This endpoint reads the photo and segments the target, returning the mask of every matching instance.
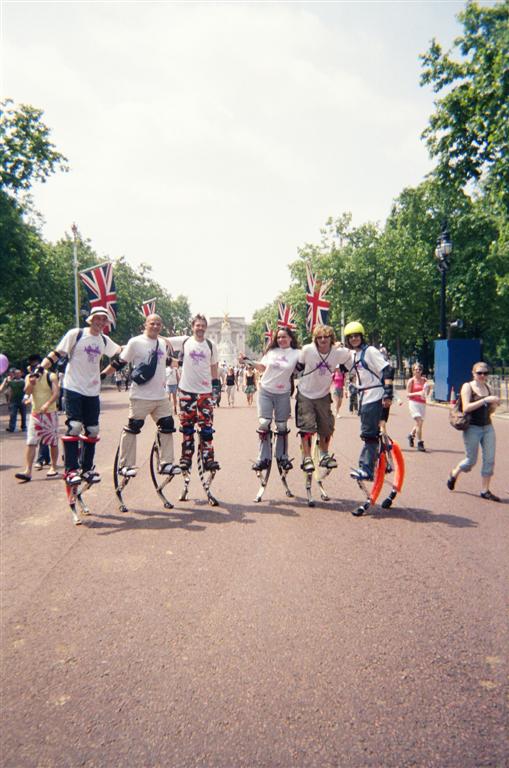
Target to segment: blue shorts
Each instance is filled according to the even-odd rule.
[[[86,396],[66,388],[65,395],[66,426],[71,421],[79,421],[86,427],[98,425],[99,421],[100,407],[100,401],[99,396]]]

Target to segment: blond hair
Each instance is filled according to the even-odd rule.
[[[326,335],[331,337],[331,344],[334,344],[336,340],[334,331],[332,327],[327,325],[318,324],[314,327],[312,337],[313,335],[313,340],[316,340],[316,337],[320,335]]]

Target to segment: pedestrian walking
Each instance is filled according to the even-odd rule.
[[[338,365],[334,370],[332,383],[334,406],[335,404],[335,417],[340,418],[339,410],[340,410],[343,399],[345,379],[345,369]]]
[[[425,451],[423,439],[423,426],[426,410],[426,399],[429,389],[429,383],[423,375],[423,366],[419,363],[415,363],[412,368],[412,376],[407,383],[406,389],[408,400],[410,414],[414,421],[414,425],[408,436],[409,447],[413,448],[417,439],[417,450],[423,452]]]
[[[251,407],[253,404],[254,394],[256,391],[256,372],[254,367],[252,363],[248,363],[245,367],[244,372],[244,390],[248,406]]]
[[[20,431],[26,431],[26,414],[27,414],[24,390],[25,384],[22,371],[21,369],[13,368],[8,374],[0,386],[0,394],[5,391],[8,404],[9,420],[9,425],[5,431],[15,432],[18,412],[20,416]]]
[[[24,392],[31,402],[31,412],[28,427],[25,455],[25,471],[15,474],[16,479],[24,483],[31,481],[34,458],[38,444],[48,446],[51,460],[51,465],[46,477],[57,477],[59,473],[57,468],[58,456],[58,420],[57,405],[59,394],[58,377],[56,373],[47,372],[42,376],[37,376],[36,369],[41,360],[41,356],[33,356],[29,359],[33,362],[24,382]]]
[[[173,413],[176,414],[178,410],[177,405],[177,397],[179,377],[178,367],[173,364],[171,356],[167,359],[166,372],[166,390],[168,397],[171,401],[173,406]]]
[[[500,498],[490,491],[490,482],[494,472],[496,445],[495,431],[492,422],[492,415],[500,403],[500,399],[492,393],[487,382],[488,368],[485,362],[477,362],[473,367],[473,380],[462,385],[460,393],[462,412],[470,415],[470,424],[463,433],[465,457],[450,473],[447,483],[449,490],[453,491],[460,473],[465,472],[470,472],[477,462],[479,446],[482,452],[481,487],[480,497],[484,499],[499,502]]]
[[[228,405],[234,407],[236,384],[235,371],[232,366],[228,366],[226,373],[226,377],[225,381]]]

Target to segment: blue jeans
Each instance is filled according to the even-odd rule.
[[[18,411],[19,411],[21,418],[21,430],[26,430],[26,405],[23,403],[19,403],[13,402],[8,404],[9,416],[9,431],[15,431]]]
[[[481,446],[482,452],[482,461],[481,476],[486,477],[491,477],[494,472],[496,442],[495,431],[492,425],[490,424],[484,426],[470,425],[463,433],[463,438],[466,454],[465,459],[459,464],[461,472],[470,472],[477,462],[479,446]]]

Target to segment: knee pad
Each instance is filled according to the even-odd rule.
[[[195,429],[194,424],[190,423],[192,424],[185,424],[180,427],[180,430],[184,435],[189,436],[194,435],[195,431]]]
[[[263,418],[259,417],[259,427],[257,431],[260,433],[262,432],[266,432],[270,431],[271,421],[271,419]]]
[[[99,434],[99,426],[98,424],[96,425],[92,425],[85,427],[85,433],[87,437],[94,438],[98,438]]]
[[[200,434],[200,440],[208,442],[212,440],[213,439],[214,429],[210,426],[205,426],[201,429]]]
[[[277,434],[280,435],[285,435],[289,434],[290,431],[287,426],[287,421],[281,422],[276,421],[276,426]]]
[[[99,442],[99,436],[93,436],[89,434],[83,434],[79,436],[83,443],[94,444],[98,442]]]
[[[157,422],[157,426],[158,430],[163,434],[168,434],[172,433],[176,431],[174,425],[174,420],[172,416],[168,416],[160,418]]]
[[[69,420],[67,424],[67,435],[70,436],[76,437],[80,435],[82,431],[84,426],[81,421]]]
[[[124,431],[136,435],[140,433],[142,428],[144,424],[144,419],[137,419],[129,418],[128,423],[124,428]]]

